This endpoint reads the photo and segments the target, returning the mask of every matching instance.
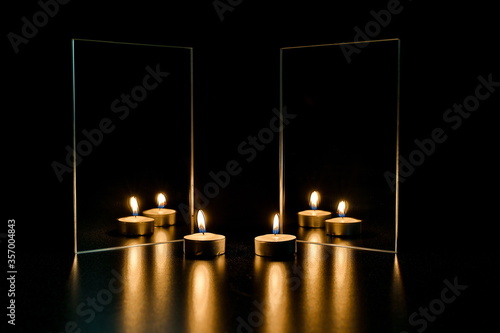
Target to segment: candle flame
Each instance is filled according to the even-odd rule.
[[[275,234],[275,235],[279,233],[279,215],[277,214],[275,214],[273,220],[273,234]]]
[[[309,203],[312,210],[316,210],[318,207],[320,199],[319,193],[317,191],[313,191],[310,196],[310,198]]]
[[[162,193],[158,193],[157,198],[158,209],[159,208],[164,208],[166,204],[167,200],[165,195]]]
[[[132,215],[135,216],[137,216],[139,211],[139,207],[138,202],[135,196],[131,196],[129,200],[129,204],[132,211]]]
[[[206,231],[206,220],[204,212],[201,210],[199,210],[197,214],[197,218],[198,228],[200,233],[205,233]]]
[[[338,205],[337,212],[340,217],[345,217],[347,210],[347,205],[346,201],[340,201]]]

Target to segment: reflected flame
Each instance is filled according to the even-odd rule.
[[[345,217],[347,210],[348,207],[346,201],[340,201],[338,205],[338,209],[337,210],[338,216],[343,217]]]
[[[166,204],[167,200],[165,195],[163,193],[159,193],[157,196],[157,200],[158,208],[164,208]]]
[[[197,214],[197,218],[198,228],[200,233],[205,233],[206,231],[206,220],[204,212],[201,210],[199,210]]]
[[[313,191],[310,196],[309,204],[310,204],[311,209],[316,210],[319,204],[320,198],[319,194],[317,191]]]
[[[199,326],[206,324],[210,316],[211,312],[209,308],[209,304],[211,301],[211,297],[213,292],[212,288],[213,276],[210,271],[213,268],[206,262],[200,261],[202,262],[197,262],[192,267],[192,281],[192,295],[191,300],[194,308],[195,320]]]
[[[275,235],[279,233],[279,215],[277,214],[274,215],[273,224],[273,234],[275,234]]]
[[[135,216],[137,216],[139,211],[139,207],[138,202],[135,196],[131,196],[129,200],[129,204],[132,211],[132,215]]]

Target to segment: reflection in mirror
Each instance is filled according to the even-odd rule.
[[[61,173],[74,167],[75,252],[79,253],[104,249],[149,244],[179,240],[188,232],[191,218],[190,192],[192,177],[191,117],[192,113],[192,48],[81,40],[73,40],[73,49],[74,137],[73,148],[67,147],[67,169],[61,168]],[[137,200],[138,207],[134,211],[127,202],[133,195]],[[162,202],[157,201],[159,193],[165,194]],[[155,226],[146,225],[153,218]]]
[[[286,232],[298,235],[298,240],[390,252],[397,251],[398,182],[397,161],[398,148],[399,94],[399,39],[281,48],[280,103],[283,129],[280,133],[280,207]],[[321,201],[317,204],[311,205],[307,198],[314,192]],[[287,112],[296,115],[296,120],[285,122]]]

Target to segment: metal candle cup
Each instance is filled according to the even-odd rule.
[[[156,199],[157,205],[158,208],[154,209],[150,209],[143,212],[144,215],[148,217],[154,218],[155,222],[155,226],[160,227],[164,227],[176,224],[175,223],[175,219],[176,211],[172,209],[168,209],[164,208],[167,202],[167,196],[163,193],[158,193]]]
[[[299,226],[303,227],[316,228],[321,228],[325,227],[325,220],[331,218],[332,215],[331,212],[320,210],[306,210],[298,213],[298,222]]]
[[[255,237],[254,242],[255,250],[255,254],[260,256],[271,257],[288,257],[294,255],[296,252],[296,236],[285,234],[279,234],[279,228],[280,222],[278,214],[275,214],[273,220],[273,234],[268,234]]]
[[[335,218],[329,219],[325,221],[325,225],[326,233],[329,235],[342,237],[345,236],[352,236],[359,235],[361,232],[362,220],[352,218],[348,217],[339,217]]]
[[[309,204],[312,209],[299,212],[298,215],[298,223],[300,227],[318,228],[322,228],[325,226],[324,221],[327,219],[331,218],[331,212],[321,210],[317,210],[320,200],[320,196],[317,191],[313,191],[310,195]]]
[[[255,247],[255,254],[260,256],[271,257],[286,257],[291,256],[296,253],[296,236],[285,234],[267,234],[265,235],[257,236],[254,241]]]
[[[211,233],[197,233],[184,236],[184,254],[189,257],[212,257],[224,254],[225,252],[225,236]]]
[[[346,236],[352,236],[357,235],[361,233],[361,224],[362,220],[346,217],[345,216],[348,209],[348,203],[343,200],[338,203],[338,213],[340,217],[336,218],[329,219],[325,221],[326,230],[326,234],[341,237]]]
[[[154,231],[154,219],[149,217],[137,216],[139,209],[138,201],[135,196],[131,196],[129,200],[129,204],[132,211],[133,216],[124,217],[118,219],[119,227],[119,232],[126,236],[138,236],[152,234]]]
[[[175,224],[176,212],[176,211],[172,209],[160,208],[154,208],[144,211],[143,213],[145,216],[150,217],[154,219],[154,225],[157,227],[167,227]]]
[[[152,218],[141,216],[129,216],[127,217],[119,218],[119,232],[126,236],[135,236],[148,235],[154,233],[154,219]]]
[[[201,232],[184,236],[184,243],[183,247],[185,256],[190,257],[212,257],[224,254],[225,252],[225,236],[206,232],[205,220],[205,216],[202,210],[199,210],[197,215],[198,229]]]

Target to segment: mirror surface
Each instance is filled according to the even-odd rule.
[[[189,193],[192,172],[191,145],[192,83],[192,48],[82,40],[74,39],[73,44],[74,144],[72,155],[74,166],[75,252],[81,252],[120,247],[172,241],[180,239],[190,230]],[[136,196],[139,204],[139,216],[145,210],[157,208],[156,197],[161,192],[167,196],[166,208],[176,210],[175,225],[167,227],[155,227],[153,234],[146,236],[127,237],[120,233],[118,219],[133,215],[128,204],[130,196]]]
[[[397,176],[399,89],[399,39],[377,41],[281,48],[281,111],[283,118],[283,128],[280,147],[281,161],[280,174],[282,178],[281,195],[282,222],[286,233],[296,234],[299,240],[343,246],[386,251],[396,251],[397,237]],[[339,202],[345,200],[349,208],[345,216],[361,220],[361,234],[349,237],[328,236],[325,228],[310,228],[299,226],[298,212],[309,210],[309,196],[314,190],[320,193],[320,202],[317,209],[332,212],[332,218],[338,217],[337,211]],[[295,119],[287,121],[286,113],[297,115]]]

